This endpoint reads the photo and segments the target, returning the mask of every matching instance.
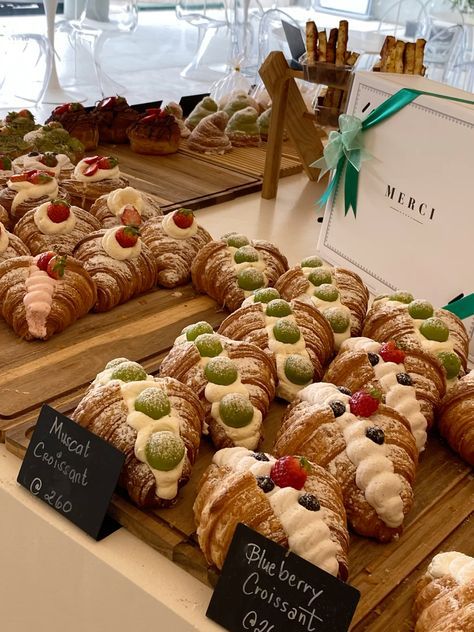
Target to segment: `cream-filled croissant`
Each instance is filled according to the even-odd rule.
[[[415,299],[409,292],[397,292],[391,295],[375,299],[367,315],[363,331],[363,335],[382,342],[393,340],[403,342],[407,341],[415,343],[426,351],[436,355],[445,368],[449,387],[456,382],[458,375],[462,375],[466,369],[469,344],[469,336],[461,320],[451,312],[441,309],[435,309],[427,300]]]
[[[220,240],[212,241],[200,250],[194,260],[191,268],[192,280],[195,287],[199,292],[206,293],[230,311],[236,310],[247,296],[251,295],[254,290],[264,287],[275,285],[276,281],[288,268],[288,263],[286,258],[275,245],[263,240],[250,240],[240,233],[230,233],[223,236]]]
[[[316,256],[311,256],[302,260],[300,265],[289,269],[275,284],[283,299],[290,300],[297,297],[306,296],[324,314],[331,324],[334,334],[336,348],[339,348],[343,341],[351,336],[360,336],[367,309],[369,294],[367,289],[358,275],[346,269],[329,266]]]
[[[237,524],[241,522],[333,575],[345,580],[348,575],[347,551],[349,540],[346,525],[346,519],[340,487],[335,479],[321,467],[298,457],[286,457],[278,460],[269,454],[253,452],[244,448],[228,448],[217,452],[201,480],[194,507],[199,544],[209,564],[222,567]]]
[[[472,371],[461,379],[449,390],[444,398],[438,411],[438,425],[440,433],[447,441],[453,450],[460,454],[461,457],[471,465],[474,466],[474,371]]]
[[[140,223],[161,215],[162,213],[159,203],[151,196],[132,187],[127,187],[114,190],[99,197],[91,206],[90,211],[99,221],[102,228],[108,228],[122,224],[121,219],[125,210],[133,207],[140,216]]]
[[[47,340],[53,335],[60,332],[90,311],[96,300],[96,289],[93,280],[79,261],[71,257],[61,257],[52,252],[45,252],[36,257],[24,256],[10,258],[0,264],[0,310],[3,317],[17,335],[29,341],[36,339]]]
[[[220,325],[219,333],[229,338],[251,342],[272,355],[276,361],[278,378],[277,395],[291,402],[299,391],[313,381],[318,381],[322,379],[325,365],[333,355],[334,340],[331,328],[327,320],[311,303],[297,299],[290,302],[280,299],[277,291],[273,288],[262,288],[245,300],[242,306],[226,318]]]
[[[17,257],[26,255],[30,255],[30,251],[20,238],[8,231],[0,220],[0,262],[2,262],[13,257]]]
[[[45,202],[36,208],[29,211],[21,218],[14,228],[14,232],[28,247],[33,255],[49,250],[53,250],[62,255],[70,255],[79,241],[91,233],[100,229],[100,223],[94,216],[81,208],[72,206],[65,200],[58,198],[49,202]]]
[[[155,260],[151,252],[139,237],[137,229],[132,226],[120,226],[93,232],[78,243],[74,250],[74,255],[84,266],[94,280],[97,287],[97,300],[94,306],[94,311],[101,312],[108,311],[114,307],[129,300],[133,297],[149,290],[155,286],[157,277],[157,268]]]
[[[276,369],[274,359],[254,345],[246,342],[235,341],[213,333],[210,325],[202,321],[186,327],[160,366],[160,375],[172,377],[190,386],[199,398],[205,410],[209,433],[214,444],[218,448],[240,446],[252,449],[257,447],[262,437],[262,422],[268,412],[271,403],[275,395]]]
[[[203,416],[202,407],[190,388],[172,378],[152,378],[136,363],[120,358],[109,363],[105,369],[111,369],[111,380],[89,390],[81,401],[72,415],[74,421],[110,443],[126,455],[125,463],[118,483],[125,488],[133,502],[140,507],[153,506],[169,506],[175,501],[179,488],[188,480],[198,452]]]
[[[228,136],[226,135],[225,130],[228,120],[228,116],[224,111],[219,111],[203,118],[192,131],[188,139],[188,148],[193,151],[208,154],[222,154],[231,150],[232,146]]]
[[[404,519],[413,504],[413,486],[418,456],[418,450],[407,420],[394,409],[382,404],[369,393],[362,391],[349,395],[350,391],[332,384],[322,382],[310,385],[298,393],[297,397],[287,410],[282,421],[273,451],[276,455],[299,454],[329,470],[341,484],[349,525],[360,535],[373,537],[383,542],[389,541],[402,532]]]
[[[418,582],[413,610],[415,621],[415,632],[471,632],[474,628],[474,558],[456,551],[441,552],[434,556],[426,572]]]
[[[197,222],[192,211],[185,209],[178,209],[164,216],[151,219],[144,224],[141,229],[141,237],[152,253],[158,268],[158,284],[163,287],[172,288],[188,282],[191,276],[191,265],[198,252],[213,239],[208,232],[201,226]]]
[[[350,338],[342,343],[339,353],[327,369],[324,380],[339,386],[344,386],[352,391],[377,389],[384,397],[385,403],[405,416],[409,422],[419,451],[423,451],[427,438],[427,430],[434,424],[434,411],[438,406],[445,389],[444,370],[437,359],[414,344],[405,344],[402,349],[393,341],[386,343],[380,343],[367,338]]]

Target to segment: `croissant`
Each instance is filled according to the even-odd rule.
[[[156,217],[146,222],[141,229],[142,240],[151,251],[158,267],[158,284],[163,287],[172,288],[190,281],[192,262],[202,248],[213,239],[203,227],[198,225],[191,210],[183,209],[178,209],[162,217]]]
[[[278,298],[278,292],[273,288],[264,288],[245,300],[242,306],[226,318],[219,327],[219,333],[229,338],[251,342],[275,357],[278,377],[277,395],[291,402],[298,391],[311,382],[321,380],[326,364],[332,356],[334,346],[332,330],[327,320],[312,304],[298,299],[288,302]]]
[[[74,165],[66,154],[50,152],[41,153],[37,151],[32,151],[27,154],[20,156],[13,161],[13,167],[16,174],[26,170],[46,170],[52,173],[56,179],[60,181],[71,177],[74,170]]]
[[[10,223],[10,218],[8,213],[6,209],[1,205],[0,206],[0,221],[4,226],[8,226]]]
[[[316,464],[305,462],[302,481],[291,482],[282,480],[289,458],[277,460],[269,454],[252,452],[244,448],[237,447],[220,450],[214,455],[212,463],[202,477],[194,505],[194,510],[199,544],[209,564],[213,564],[221,570],[237,524],[241,522],[335,576],[343,580],[347,579],[348,573],[347,551],[349,540],[341,491],[334,477]],[[300,459],[289,457],[299,465]]]
[[[17,257],[31,254],[27,246],[15,235],[7,231],[2,222],[0,222],[0,262],[2,262],[13,257]]]
[[[411,341],[427,351],[436,355],[445,368],[449,386],[455,382],[462,369],[466,370],[469,344],[469,336],[461,320],[451,312],[443,309],[435,309],[427,300],[415,300],[412,295],[406,292],[398,292],[392,295],[375,299],[364,324],[363,335],[382,342],[393,340],[403,342]]]
[[[97,102],[93,111],[92,115],[98,125],[99,141],[101,144],[106,143],[119,144],[128,143],[128,138],[126,132],[127,128],[139,118],[139,113],[132,107],[130,107],[126,99],[121,96],[111,96]]]
[[[216,241],[212,241],[200,250],[193,262],[191,269],[192,281],[197,291],[207,294],[230,311],[236,310],[253,290],[266,286],[274,286],[277,280],[288,268],[288,263],[286,258],[275,245],[263,240],[250,240],[243,235],[236,233],[229,233]]]
[[[461,457],[471,465],[474,466],[474,371],[471,371],[461,379],[450,389],[442,401],[438,413],[438,425],[440,433],[447,441],[453,450],[460,454]]]
[[[76,166],[72,177],[63,181],[62,186],[68,193],[73,204],[88,211],[96,200],[101,196],[109,193],[117,189],[127,187],[129,183],[127,179],[122,176],[118,164],[118,160],[112,156],[93,156],[82,159]]]
[[[438,553],[432,560],[426,572],[419,581],[416,587],[416,595],[413,610],[416,621],[415,632],[471,632],[474,628],[474,558],[455,551]]]
[[[17,335],[29,341],[36,339],[48,340],[52,335],[60,332],[90,311],[96,300],[96,289],[93,281],[80,262],[70,256],[66,260],[51,253],[45,253],[34,258],[30,256],[14,257],[0,263],[0,304],[1,314]]]
[[[343,341],[351,336],[360,336],[367,309],[369,294],[360,277],[354,272],[341,268],[334,268],[325,264],[315,255],[302,260],[301,265],[291,268],[278,280],[275,286],[283,298],[288,300],[305,295],[323,312],[333,328],[336,348],[339,348]]]
[[[274,360],[267,354],[254,345],[246,342],[234,341],[213,333],[210,325],[202,321],[187,327],[162,362],[159,375],[173,377],[190,386],[199,398],[205,410],[209,433],[214,444],[218,448],[238,446],[254,449],[259,443],[262,437],[262,420],[268,412],[270,404],[275,395],[276,371]]]
[[[99,140],[99,132],[97,123],[92,113],[84,108],[83,104],[76,102],[58,105],[52,112],[50,116],[46,121],[46,124],[58,122],[75,138],[79,140],[83,145],[86,151],[96,150]]]
[[[300,454],[329,470],[341,484],[349,524],[360,535],[373,537],[383,542],[389,541],[401,533],[403,520],[413,504],[413,485],[418,456],[416,445],[407,420],[394,409],[383,404],[367,393],[360,391],[349,397],[347,389],[327,383],[310,384],[299,393],[284,415],[274,448],[274,453],[279,456],[286,454]]]
[[[445,389],[444,371],[441,365],[435,357],[413,344],[405,344],[401,350],[394,342],[380,343],[367,338],[351,338],[344,341],[338,354],[326,371],[324,380],[333,384],[346,387],[352,391],[377,389],[384,394],[386,404],[404,415],[408,420],[419,451],[423,451],[427,436],[426,430],[432,426],[434,421],[434,411],[438,406]]]
[[[156,285],[157,273],[157,266],[150,250],[136,236],[133,240],[135,244],[129,245],[121,237],[129,227],[118,227],[96,231],[84,238],[76,245],[73,254],[82,263],[93,279],[97,287],[97,298],[93,310],[97,312],[105,312],[137,295],[152,289]]]
[[[154,199],[151,195],[139,191],[131,187],[126,187],[117,189],[101,196],[92,204],[90,211],[99,221],[103,228],[108,228],[119,225],[125,208],[130,205],[134,207],[140,215],[143,222],[162,214],[158,201]]]
[[[153,506],[169,506],[175,501],[178,490],[188,479],[198,452],[203,414],[202,407],[190,388],[171,378],[147,378],[145,372],[136,382],[126,366],[134,363],[120,362],[115,367],[116,377],[108,383],[89,390],[81,401],[72,415],[74,421],[110,443],[125,454],[126,458],[118,484],[125,488],[132,501],[140,507]]]
[[[203,118],[192,131],[188,139],[188,148],[193,151],[208,154],[222,154],[231,150],[232,146],[228,136],[226,135],[225,130],[228,120],[227,114],[223,111],[219,111]]]
[[[86,211],[77,207],[73,207],[65,200],[59,198],[50,202],[46,202],[25,214],[15,226],[14,233],[28,246],[33,256],[47,250],[53,250],[62,255],[70,255],[78,242],[92,232],[100,229],[100,224],[96,218]]]

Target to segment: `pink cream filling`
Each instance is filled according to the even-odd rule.
[[[42,338],[46,337],[46,320],[51,310],[52,300],[56,281],[44,271],[39,269],[34,262],[29,269],[29,275],[25,282],[26,288],[26,293],[23,300],[26,310],[26,318],[30,334],[37,338]]]

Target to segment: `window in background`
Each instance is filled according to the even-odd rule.
[[[370,17],[371,0],[317,0],[317,5],[322,9],[347,15],[356,15],[360,17]]]

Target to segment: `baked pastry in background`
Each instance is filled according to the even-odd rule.
[[[209,433],[214,444],[218,448],[240,446],[255,450],[262,438],[262,422],[268,412],[271,402],[275,396],[276,370],[274,359],[254,345],[246,342],[234,341],[213,333],[212,327],[208,323],[201,322],[187,326],[160,365],[160,375],[175,378],[191,387],[200,400],[204,408]]]
[[[124,97],[120,96],[111,96],[98,101],[92,111],[92,115],[96,120],[98,127],[100,143],[110,143],[119,144],[128,143],[127,128],[140,117],[139,112],[132,108]]]
[[[252,452],[244,448],[229,448],[218,451],[202,477],[194,505],[194,510],[199,544],[208,562],[221,570],[237,525],[240,521],[273,541],[285,547],[329,573],[343,580],[348,578],[348,565],[347,554],[349,539],[341,491],[337,481],[321,467],[304,459],[292,456],[277,460],[269,454]]]
[[[10,157],[4,154],[0,154],[0,186],[4,186],[13,173],[14,174],[12,161]]]
[[[179,488],[187,482],[198,453],[203,415],[202,407],[190,388],[170,378],[152,378],[136,363],[120,358],[107,364],[112,370],[112,381],[89,390],[73,412],[72,419],[80,425],[107,441],[126,455],[126,459],[119,478],[119,485],[125,488],[132,501],[140,507],[165,507],[174,504]]]
[[[119,163],[118,159],[112,156],[93,156],[82,159],[76,166],[72,178],[62,181],[62,186],[69,194],[73,204],[88,211],[96,200],[101,196],[117,189],[127,187],[129,183],[127,179],[120,174]]]
[[[400,348],[394,341],[380,343],[367,338],[357,337],[345,340],[342,344],[339,353],[327,369],[324,379],[338,386],[344,386],[353,392],[361,390],[370,391],[374,389],[383,393],[386,404],[404,415],[408,420],[419,451],[423,451],[427,437],[427,431],[434,424],[434,412],[438,406],[445,389],[444,370],[437,359],[414,344],[407,344]]]
[[[268,136],[270,125],[271,113],[272,109],[268,107],[268,109],[264,111],[258,116],[257,121],[261,139],[264,141],[268,141]]]
[[[0,190],[0,203],[7,211],[10,218],[6,228],[12,228],[23,215],[29,210],[45,202],[51,201],[64,193],[66,199],[68,199],[66,192],[60,190],[58,186],[58,181],[49,172],[45,171],[32,170],[13,175],[8,181],[6,187]]]
[[[46,124],[53,122],[59,122],[69,133],[72,136],[80,141],[84,147],[85,151],[91,151],[96,149],[99,143],[99,132],[97,122],[91,112],[87,111],[82,104],[73,102],[74,103],[67,103],[57,106],[46,121]]]
[[[274,288],[262,288],[246,299],[241,307],[228,316],[220,325],[218,332],[229,338],[251,342],[274,357],[276,362],[278,379],[276,395],[291,402],[299,391],[313,381],[318,381],[322,379],[324,367],[333,355],[334,343],[331,327],[322,314],[312,304],[296,299],[290,302],[282,300]]]
[[[7,230],[0,220],[0,263],[8,259],[15,257],[30,255],[30,251],[20,238],[9,232]]]
[[[163,287],[170,288],[187,283],[191,276],[191,265],[198,252],[208,243],[212,240],[211,235],[201,226],[197,222],[192,211],[188,209],[178,209],[162,217],[156,217],[149,220],[142,226],[141,231],[142,240],[150,249],[157,264],[158,269],[157,284]]]
[[[142,154],[157,155],[165,155],[178,152],[181,135],[179,126],[174,116],[164,110],[157,108],[146,110],[146,114],[130,125],[127,131],[132,151]]]
[[[369,294],[367,289],[359,276],[354,272],[341,268],[334,268],[325,264],[316,256],[311,256],[302,260],[301,264],[290,269],[279,279],[275,285],[282,297],[288,300],[306,295],[325,316],[329,321],[333,329],[336,349],[340,347],[343,341],[351,336],[360,336],[367,309]]]
[[[46,340],[63,330],[90,311],[96,299],[96,289],[93,281],[80,262],[71,257],[61,257],[52,252],[45,252],[36,257],[24,256],[10,258],[0,264],[0,310],[4,319],[17,335],[29,341],[37,339]]]
[[[137,295],[152,289],[156,285],[157,271],[156,263],[148,247],[142,243],[136,226],[127,226],[123,225],[93,232],[76,244],[73,254],[82,263],[93,279],[97,287],[97,300],[92,310],[98,312],[105,312]]]
[[[452,449],[456,452],[466,461],[472,466],[474,466],[474,371],[471,371],[457,382],[448,392],[442,401],[438,413],[438,427],[441,434],[446,440]]]
[[[380,297],[375,299],[367,315],[363,330],[363,335],[382,342],[393,340],[401,343],[412,342],[438,357],[446,371],[447,382],[449,387],[456,382],[458,376],[463,374],[466,369],[469,344],[469,336],[461,320],[451,312],[441,309],[436,309],[426,300],[416,299],[408,292],[399,291],[389,296]]]
[[[13,111],[8,113],[4,119],[3,124],[19,135],[23,136],[27,133],[35,129],[36,125],[33,114],[27,109],[23,109],[17,112]]]
[[[185,125],[192,131],[203,118],[209,115],[214,113],[218,111],[218,106],[216,102],[210,97],[204,97],[194,108],[185,120]]]
[[[243,91],[237,91],[230,94],[229,97],[224,104],[219,104],[222,110],[228,115],[229,119],[238,111],[248,107],[251,107],[257,111],[258,114],[259,110],[259,106],[256,100]]]
[[[74,165],[66,154],[56,154],[52,152],[42,153],[33,151],[17,158],[13,162],[13,168],[15,173],[19,173],[30,170],[46,170],[52,173],[57,180],[63,180],[71,177],[74,170]]]
[[[259,126],[257,122],[258,116],[258,112],[252,107],[246,107],[235,112],[230,119],[225,130],[233,146],[241,146],[245,147],[254,146],[259,146],[261,142]]]
[[[227,114],[223,111],[219,111],[203,118],[196,126],[190,134],[187,142],[189,149],[200,153],[211,154],[222,154],[231,150],[232,146],[228,136],[226,135],[225,131],[228,120]]]
[[[72,136],[57,120],[32,131],[25,135],[25,141],[27,141],[28,148],[16,155],[19,156],[34,150],[43,153],[47,153],[51,152],[60,155],[65,154],[73,164],[77,164],[84,156],[85,149],[83,144],[77,139]]]
[[[371,394],[361,390],[349,396],[347,389],[326,382],[309,385],[299,393],[284,415],[273,451],[276,455],[299,454],[329,470],[341,484],[349,524],[358,534],[375,538],[383,542],[389,541],[401,534],[404,519],[413,504],[413,486],[418,456],[417,447],[407,419],[394,409],[383,404]]]
[[[169,114],[175,117],[176,121],[178,124],[180,130],[181,138],[188,138],[191,132],[189,128],[186,125],[184,120],[183,111],[181,105],[175,102],[171,101],[165,106],[164,110]]]
[[[46,250],[53,250],[61,255],[71,255],[77,243],[92,232],[101,229],[99,221],[89,213],[81,208],[72,206],[65,200],[58,198],[50,202],[46,202],[27,212],[19,221],[14,228],[14,232],[30,249],[31,254],[36,255]]]
[[[237,233],[228,233],[219,240],[212,241],[202,248],[194,259],[191,270],[193,284],[198,291],[207,294],[230,311],[236,310],[247,296],[251,295],[254,290],[264,287],[275,285],[276,281],[288,268],[288,263],[286,258],[275,245],[263,240],[250,240],[244,235]]]
[[[434,556],[426,572],[417,583],[413,612],[415,620],[415,632],[469,632],[474,630],[474,558],[456,551],[441,552]]]
[[[10,219],[9,215],[7,211],[4,207],[0,205],[0,223],[1,221],[4,226],[9,226],[10,224]]]
[[[139,224],[155,217],[163,215],[161,209],[157,200],[151,196],[132,187],[128,186],[114,190],[99,197],[91,206],[90,211],[99,221],[102,227],[108,228],[122,224],[121,218],[125,209],[132,206],[140,216],[140,220]]]

